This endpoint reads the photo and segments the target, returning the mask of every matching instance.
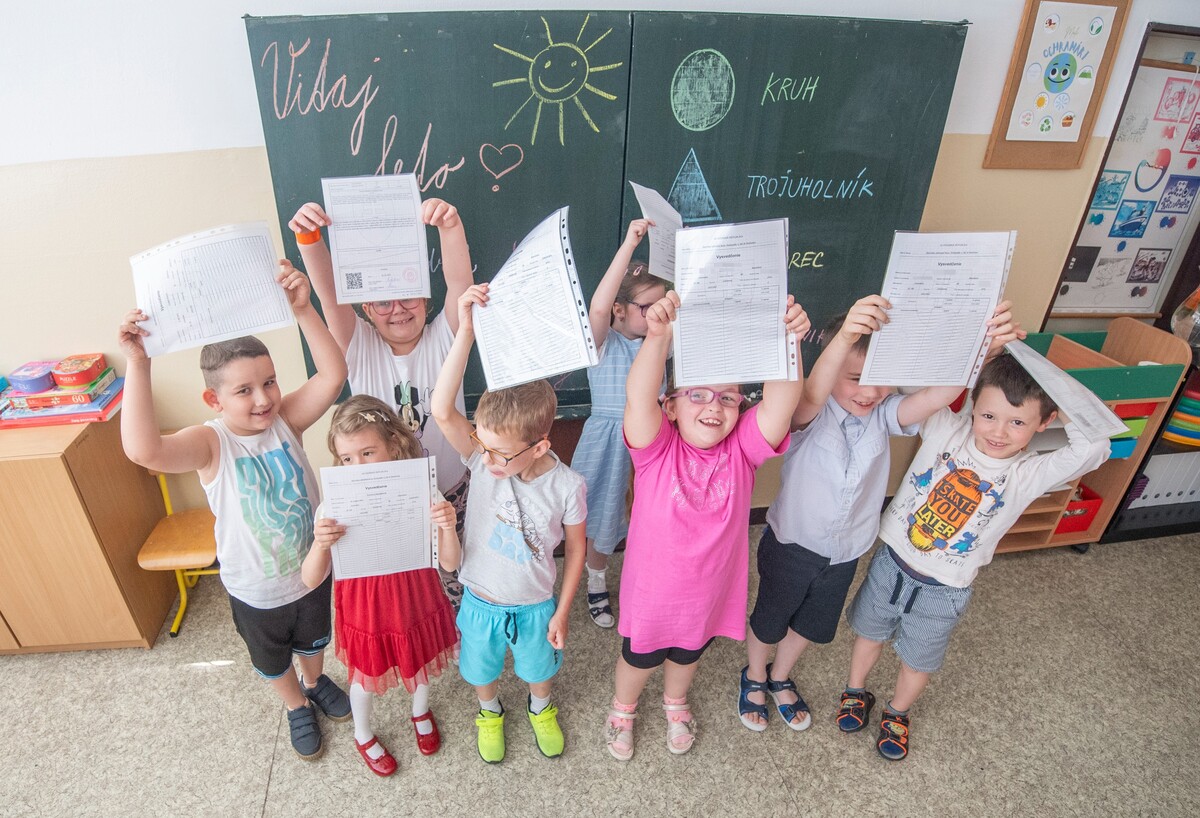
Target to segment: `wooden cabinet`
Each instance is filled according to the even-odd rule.
[[[137,564],[137,551],[165,510],[155,482],[146,471],[127,460],[121,448],[118,421],[0,431],[0,653],[152,645],[177,594],[172,574],[144,572]]]
[[[1033,502],[1000,542],[997,553],[1097,542],[1119,507],[1145,453],[1153,442],[1192,359],[1190,347],[1182,339],[1131,318],[1114,318],[1107,332],[1029,335],[1027,343],[1093,391],[1111,407],[1146,404],[1146,415],[1130,454],[1122,459],[1111,459],[1078,480],[1094,493],[1098,505],[1087,526],[1075,531],[1062,530],[1063,517],[1074,493],[1074,488],[1050,493]]]

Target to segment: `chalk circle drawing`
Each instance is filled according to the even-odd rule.
[[[692,224],[708,222],[720,222],[722,218],[717,204],[705,179],[694,149],[690,149],[680,168],[667,196],[667,200],[680,214],[685,224]]]
[[[1186,214],[1190,211],[1200,189],[1200,177],[1172,174],[1168,180],[1158,204],[1157,213],[1177,213]]]
[[[672,110],[677,121],[684,128],[691,131],[706,131],[716,126],[725,118],[732,106],[736,90],[735,76],[731,65],[723,54],[713,49],[700,49],[689,54],[681,61],[672,78],[670,92]]]
[[[479,158],[481,166],[498,181],[502,177],[515,169],[523,162],[524,152],[521,146],[512,143],[499,147],[489,143],[480,146]],[[494,184],[491,188],[493,192],[499,192],[499,184]]]
[[[1127,200],[1122,201],[1117,210],[1112,227],[1109,232],[1109,237],[1130,238],[1141,238],[1144,234],[1156,204],[1154,200]]]
[[[1147,248],[1141,248],[1136,254],[1130,271],[1126,279],[1127,283],[1158,283],[1162,278],[1171,250],[1166,248],[1159,249]]]
[[[528,63],[529,67],[526,75],[492,82],[493,88],[525,83],[531,92],[512,115],[504,127],[506,131],[533,100],[537,100],[530,142],[531,146],[536,144],[544,106],[558,106],[558,135],[560,145],[565,145],[564,104],[569,101],[575,105],[586,123],[594,132],[599,133],[599,129],[578,95],[585,90],[605,100],[615,101],[618,97],[591,84],[591,75],[619,68],[624,62],[616,62],[605,65],[592,65],[588,53],[611,33],[611,27],[584,48],[580,47],[590,16],[590,12],[585,18],[574,42],[556,41],[545,18],[541,18],[548,45],[532,57],[494,42],[494,48]]]
[[[1120,202],[1123,193],[1131,173],[1128,171],[1105,169],[1102,173],[1090,206],[1094,209],[1116,209]]]

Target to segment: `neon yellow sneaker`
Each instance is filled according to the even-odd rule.
[[[564,747],[564,737],[557,720],[557,708],[551,703],[539,715],[527,710],[528,717],[532,726],[539,751],[547,758],[554,758],[562,754]]]
[[[497,714],[489,710],[481,709],[476,720],[478,731],[477,745],[480,757],[487,763],[500,763],[505,755],[504,716],[503,707],[501,713]]]

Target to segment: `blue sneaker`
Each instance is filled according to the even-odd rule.
[[[335,722],[344,722],[352,718],[349,696],[328,677],[322,673],[313,688],[308,688],[301,683],[302,691],[312,704],[323,713],[326,717]]]
[[[310,704],[296,709],[287,711],[291,743],[295,751],[303,760],[315,760],[322,755],[324,750],[321,734],[318,726],[314,707]]]

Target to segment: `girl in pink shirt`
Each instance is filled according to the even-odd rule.
[[[686,698],[701,654],[716,635],[744,640],[747,597],[749,508],[755,470],[764,460],[784,452],[791,416],[802,392],[803,380],[768,382],[761,403],[744,412],[746,400],[733,383],[669,391],[660,406],[658,396],[671,339],[671,324],[681,303],[672,291],[647,311],[648,332],[628,374],[623,429],[635,468],[634,498],[620,589],[621,604],[618,631],[624,638],[615,676],[615,694],[606,724],[606,743],[612,756],[623,761],[633,756],[633,723],[640,694],[653,671],[663,664],[668,749],[675,754],[688,752],[695,739],[695,724]],[[802,308],[789,296],[785,320],[787,331],[803,335],[810,323]]]

